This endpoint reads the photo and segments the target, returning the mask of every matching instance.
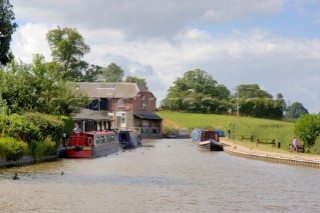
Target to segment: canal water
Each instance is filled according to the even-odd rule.
[[[148,141],[144,140],[143,147],[133,150],[94,159],[63,159],[59,161],[0,170],[0,200],[1,212],[110,212],[128,213],[135,212],[255,212],[318,212],[320,208],[320,192],[319,169],[292,166],[288,165],[276,164],[233,156],[223,152],[212,152],[199,150],[196,144],[189,139],[158,139]],[[12,180],[14,173],[18,173],[19,180]]]

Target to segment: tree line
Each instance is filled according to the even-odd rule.
[[[228,90],[226,86],[220,84],[210,75],[206,71],[198,69],[185,72],[182,78],[178,78],[173,82],[173,86],[169,88],[167,96],[161,103],[161,108],[176,111],[225,114],[233,114],[238,113],[244,116],[248,116],[262,118],[277,119],[281,119],[285,118],[290,119],[294,119],[308,113],[308,110],[304,108],[302,104],[297,102],[293,103],[291,106],[287,106],[282,94],[279,92],[275,98],[266,91],[262,89],[256,84],[242,84],[237,86],[233,94]]]

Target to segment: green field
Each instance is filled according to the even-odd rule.
[[[241,117],[225,115],[209,114],[188,113],[165,111],[158,111],[157,114],[163,118],[163,129],[165,133],[172,129],[182,129],[191,131],[195,128],[214,129],[220,129],[224,131],[227,136],[227,130],[231,131],[231,140],[246,146],[249,147],[256,147],[255,143],[245,139],[241,139],[241,136],[249,136],[253,135],[256,139],[275,139],[276,141],[281,143],[281,150],[287,151],[293,135],[294,123],[290,122],[246,117]],[[273,148],[272,145],[258,145],[263,149],[270,149],[279,150],[277,147]]]

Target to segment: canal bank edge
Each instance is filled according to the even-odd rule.
[[[314,156],[310,156],[300,155],[293,153],[277,153],[258,150],[248,148],[228,141],[222,140],[220,141],[223,143],[227,145],[225,146],[224,147],[224,151],[230,154],[238,156],[256,160],[261,160],[274,163],[288,164],[289,165],[300,166],[316,168],[320,168],[320,157]]]
[[[0,163],[0,168],[15,167],[23,166],[28,165],[29,165],[41,162],[45,162],[54,161],[59,159],[58,155],[53,155],[51,156],[46,156],[41,159],[42,160],[37,160],[35,159],[31,156],[24,156],[20,159],[16,161],[8,160],[1,160]]]

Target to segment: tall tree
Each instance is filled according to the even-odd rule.
[[[103,68],[101,71],[101,75],[102,79],[106,82],[123,82],[124,72],[121,68],[121,67],[114,63],[110,63],[107,68]]]
[[[169,88],[167,97],[162,101],[161,106],[163,108],[167,108],[173,110],[183,110],[197,112],[211,112],[213,113],[226,112],[230,106],[226,100],[228,100],[230,93],[226,87],[222,85],[217,85],[217,81],[213,79],[211,75],[204,71],[199,69],[197,69],[186,72],[182,78],[178,78],[174,83],[174,86]]]
[[[99,76],[101,76],[101,73],[102,67],[95,65],[91,64],[88,68],[84,70],[84,73],[82,79],[79,79],[79,81],[86,82],[95,82],[99,80]]]
[[[127,76],[125,79],[125,82],[132,83],[136,83],[140,86],[144,87],[144,88],[148,89],[147,84],[145,80],[146,79],[140,78],[139,78],[131,76]]]
[[[295,102],[290,106],[289,106],[285,114],[285,117],[289,119],[296,119],[301,117],[302,115],[309,114],[308,110],[305,108],[304,107],[301,103],[297,102]]]
[[[58,27],[57,29],[51,30],[47,33],[47,40],[54,60],[61,64],[60,76],[67,80],[78,80],[82,78],[82,71],[88,67],[88,63],[81,60],[85,54],[89,52],[90,50],[89,46],[85,43],[84,39],[80,33],[76,29],[68,28],[62,28]]]
[[[273,99],[272,95],[267,92],[263,90],[256,84],[244,84],[237,86],[237,91],[233,98],[238,98],[239,110],[242,114],[250,116],[264,118],[281,119],[283,116],[283,103],[282,94],[278,94],[276,100]]]
[[[13,60],[13,55],[11,51],[10,50],[10,43],[12,40],[12,35],[15,31],[18,26],[14,21],[15,19],[13,9],[12,11],[13,7],[10,3],[9,0],[0,0],[0,63],[4,65],[8,63],[12,58]]]

